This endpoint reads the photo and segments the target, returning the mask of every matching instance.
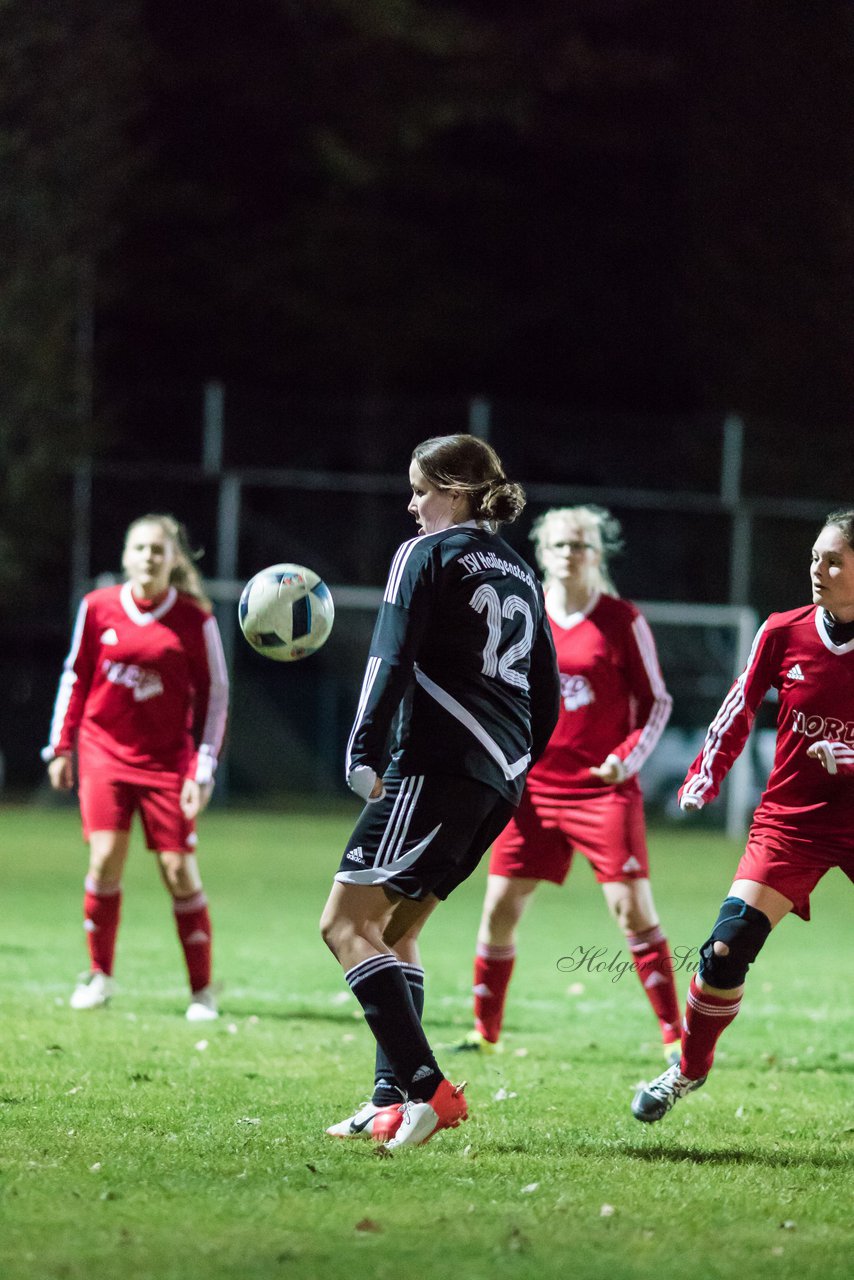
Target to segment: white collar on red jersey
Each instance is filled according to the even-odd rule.
[[[816,629],[822,642],[828,650],[837,655],[847,654],[854,651],[854,638],[843,644],[834,644],[827,632],[824,618],[826,611],[820,606],[816,608],[814,616]]]
[[[584,608],[569,614],[561,613],[559,617],[549,606],[548,596],[546,599],[546,605],[549,618],[559,627],[563,630],[569,630],[583,622],[593,611],[601,598],[601,592],[596,590]]]
[[[120,593],[120,601],[124,610],[128,616],[136,625],[143,626],[149,625],[163,617],[171,608],[175,602],[178,593],[174,586],[170,586],[162,601],[153,609],[146,611],[139,609],[134,599],[130,583],[126,582],[122,587]]]

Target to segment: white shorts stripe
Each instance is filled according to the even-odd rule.
[[[378,849],[374,867],[382,866],[398,857],[404,845],[417,801],[423,785],[424,776],[414,776],[403,779],[400,791],[396,799],[387,825]]]
[[[424,776],[418,776],[408,779],[408,796],[406,805],[401,815],[401,821],[395,843],[395,856],[399,856],[403,852],[411,823],[414,815],[424,782]]]

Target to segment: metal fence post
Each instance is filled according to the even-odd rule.
[[[236,475],[225,473],[220,480],[218,498],[217,539],[217,577],[221,580],[233,580],[237,578],[241,499],[241,481]],[[235,644],[237,628],[237,612],[233,601],[226,601],[217,606],[217,617],[221,635],[226,666],[233,695],[233,677]],[[229,789],[227,752],[217,771],[217,793],[220,800],[227,801]]]

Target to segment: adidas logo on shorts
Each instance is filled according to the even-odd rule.
[[[365,857],[361,846],[356,847],[347,853],[347,859],[365,865]]]

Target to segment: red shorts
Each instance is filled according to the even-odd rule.
[[[827,871],[838,866],[850,880],[854,881],[854,848],[849,838],[843,842],[839,837],[828,837],[827,842],[757,823],[750,829],[745,852],[738,865],[735,878],[751,880],[771,887],[792,901],[794,913],[805,920],[810,920],[810,895]]]
[[[526,789],[512,819],[493,845],[489,868],[490,874],[513,878],[531,878],[561,884],[566,880],[576,848],[591,862],[597,881],[603,883],[649,878],[649,869],[642,796],[639,790],[615,791],[604,794],[593,793],[583,799],[534,798]]]
[[[93,831],[129,831],[135,810],[140,813],[147,849],[158,852],[194,853],[196,845],[195,823],[184,816],[180,807],[180,784],[149,786],[111,779],[96,771],[82,775],[78,788],[84,837],[87,841]]]

